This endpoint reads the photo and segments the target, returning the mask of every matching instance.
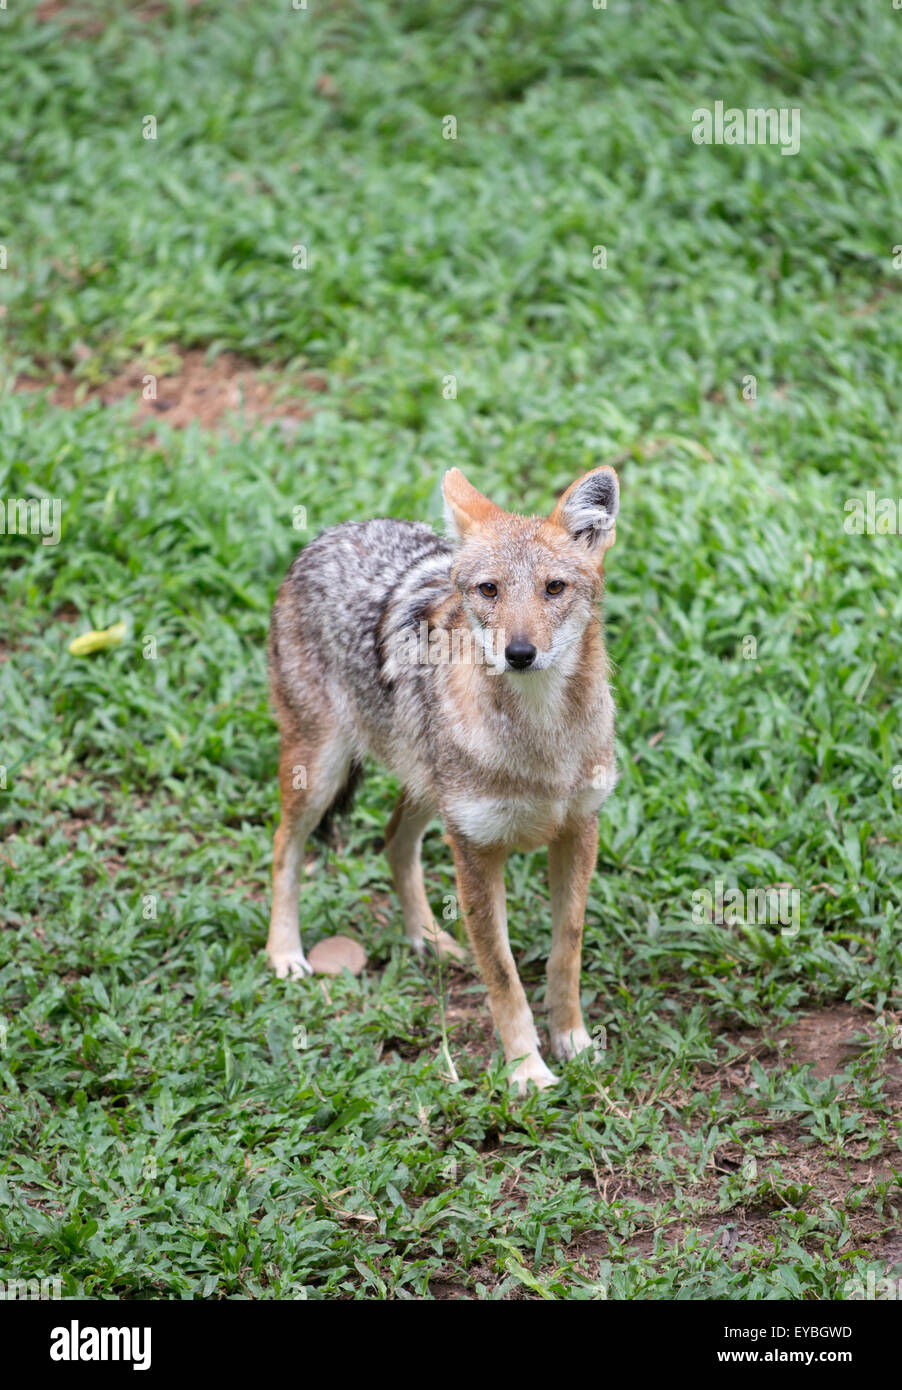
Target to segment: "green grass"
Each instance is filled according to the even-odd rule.
[[[853,1273],[889,1268],[900,1194],[901,845],[899,841],[901,538],[847,535],[843,502],[868,490],[902,499],[902,333],[893,245],[902,242],[902,15],[883,5],[657,3],[468,5],[452,0],[308,4],[174,6],[147,20],[112,2],[79,7],[104,23],[99,37],[0,10],[2,133],[0,498],[47,495],[63,501],[62,544],[2,536],[0,912],[0,1276],[62,1276],[66,1294],[96,1297],[430,1297],[448,1289],[483,1298],[839,1298]],[[583,468],[617,458],[623,505],[608,569],[607,625],[619,712],[620,785],[604,812],[587,925],[583,986],[590,1027],[607,1029],[607,1051],[568,1066],[557,1090],[519,1102],[508,1093],[476,976],[454,975],[449,1033],[459,1084],[444,1079],[438,978],[409,960],[379,843],[395,786],[375,768],[345,829],[344,850],[325,856],[302,895],[303,941],[348,931],[367,945],[369,973],[322,985],[273,981],[263,959],[278,742],[266,701],[264,643],[270,601],[297,545],[328,523],[380,514],[436,519],[440,473],[453,464],[512,510],[539,511]],[[132,360],[162,364],[186,347],[233,350],[293,378],[314,368],[329,384],[297,431],[138,428],[127,404],[63,409],[12,388],[16,375],[72,371],[87,389]],[[801,108],[802,151],[693,145],[692,110],[716,102]],[[786,881],[802,893],[802,931],[692,923],[692,893],[720,878],[747,889]],[[550,925],[542,852],[510,861],[510,934],[531,995],[540,1004]],[[855,1054],[820,1078],[779,1045],[803,1014],[842,1004],[870,1026]],[[122,619],[130,631],[123,646],[86,660],[67,654],[72,635]],[[433,902],[453,891],[449,851],[434,834],[425,851]],[[308,270],[291,268],[295,245],[308,247]]]

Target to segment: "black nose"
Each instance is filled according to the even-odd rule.
[[[520,670],[528,668],[533,662],[537,654],[537,648],[526,640],[514,639],[505,647],[505,657],[508,663],[512,668]]]

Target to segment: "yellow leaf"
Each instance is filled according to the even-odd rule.
[[[102,631],[93,630],[82,634],[75,638],[69,645],[68,649],[71,654],[77,656],[82,656],[117,646],[123,641],[126,633],[126,623],[121,621]]]

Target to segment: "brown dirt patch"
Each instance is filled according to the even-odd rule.
[[[782,1035],[788,1044],[786,1051],[789,1059],[801,1065],[812,1064],[816,1077],[825,1079],[842,1071],[853,1060],[860,1047],[854,1040],[863,1033],[873,1033],[873,1019],[845,1004],[839,1004],[802,1017]]]
[[[34,18],[39,22],[49,22],[58,17],[66,10],[65,0],[41,0],[34,10]],[[74,10],[70,4],[69,8],[70,13]]]
[[[60,22],[72,33],[80,37],[97,37],[103,33],[106,23],[113,16],[109,11],[105,12],[96,5],[67,3],[67,0],[40,0],[34,11],[34,19],[41,23]],[[143,22],[151,22],[163,16],[174,7],[161,0],[144,0],[144,2],[127,6],[132,17]],[[189,8],[196,8],[203,0],[185,0]]]
[[[748,1088],[750,1080],[749,1062],[777,1056],[784,1062],[801,1066],[810,1065],[817,1079],[824,1080],[845,1070],[855,1059],[864,1045],[861,1039],[874,1037],[879,1025],[874,1014],[841,1002],[801,1016],[788,1027],[761,1032],[745,1029],[738,1031],[727,1030],[722,1035],[724,1043],[741,1049],[737,1055],[708,1071],[704,1065],[700,1070],[697,1088],[707,1090],[717,1083],[726,1091]],[[884,1023],[901,1022],[889,1009],[884,1014]]]
[[[826,1203],[842,1209],[852,1194],[866,1198],[848,1211],[856,1246],[891,1269],[902,1260],[902,1239],[897,1231],[902,1157],[892,1143],[865,1158],[871,1144],[862,1138],[849,1139],[842,1154],[832,1153],[815,1141],[796,1117],[775,1112],[761,1117],[766,1146],[755,1158],[765,1179],[770,1161],[779,1165],[779,1180],[760,1185],[750,1204],[740,1202],[720,1211],[721,1185],[724,1176],[739,1171],[747,1157],[739,1145],[727,1141],[717,1146],[692,1194],[699,1211],[666,1221],[656,1230],[653,1204],[676,1196],[671,1182],[659,1180],[653,1169],[633,1176],[586,1170],[579,1177],[606,1201],[633,1205],[637,1226],[625,1239],[599,1228],[581,1233],[567,1249],[577,1259],[593,1260],[611,1255],[619,1244],[639,1258],[651,1258],[657,1233],[672,1249],[699,1240],[732,1264],[745,1263],[753,1251],[767,1249],[771,1237],[778,1235],[787,1187],[804,1189],[800,1204],[812,1216]],[[755,1057],[766,1067],[811,1064],[814,1075],[823,1081],[843,1073],[862,1049],[861,1037],[874,1037],[880,1027],[897,1023],[889,1013],[879,1023],[873,1014],[843,1002],[805,1015],[786,1028],[764,1036],[747,1031],[728,1040],[744,1049],[736,1059],[699,1074],[694,1089],[706,1091],[719,1084],[723,1095],[753,1096],[750,1061]],[[902,1094],[899,1064],[895,1054],[881,1067],[885,1098],[893,1107]],[[669,1097],[678,1107],[667,1127],[672,1133],[671,1156],[686,1151],[682,1120],[679,1113],[680,1096]],[[879,1203],[874,1187],[889,1183],[889,1205]],[[802,1243],[816,1248],[822,1236],[812,1233]],[[650,1220],[645,1226],[642,1213],[647,1206]],[[840,1081],[840,1098],[847,1089]]]
[[[97,386],[71,373],[62,373],[48,381],[22,376],[16,382],[17,392],[50,388],[52,404],[71,409],[87,400],[98,400],[106,406],[135,395],[136,399],[135,421],[163,419],[178,429],[195,422],[206,428],[217,428],[226,417],[239,415],[247,419],[285,421],[286,431],[311,414],[311,397],[328,389],[326,379],[318,373],[307,373],[291,382],[292,389],[274,373],[263,373],[246,359],[227,351],[210,360],[202,350],[189,350],[175,356],[176,366],[163,368],[155,362],[135,363]]]
[[[464,1285],[440,1278],[429,1278],[429,1292],[436,1301],[461,1300],[473,1301],[474,1295],[468,1292]]]

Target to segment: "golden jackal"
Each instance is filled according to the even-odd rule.
[[[530,1080],[543,1088],[556,1080],[541,1058],[534,1021],[509,948],[503,871],[509,851],[548,845],[553,936],[547,971],[546,1003],[552,1054],[567,1060],[590,1045],[579,998],[581,941],[587,892],[597,853],[597,811],[615,784],[614,713],[598,606],[603,584],[602,557],[614,540],[620,490],[614,469],[600,466],[572,483],[546,519],[507,513],[479,493],[455,467],[443,484],[450,543],[425,525],[385,519],[345,523],[326,530],[295,558],[273,607],[269,647],[270,680],[281,733],[280,771],[282,819],[275,837],[269,960],[279,976],[309,974],[299,934],[298,898],[305,841],[330,810],[347,796],[365,755],[373,755],[400,778],[404,789],[386,832],[387,852],[411,947],[454,954],[455,942],[435,925],[426,895],[419,853],[428,822],[440,815],[453,850],[460,904],[513,1080],[523,1092]]]

